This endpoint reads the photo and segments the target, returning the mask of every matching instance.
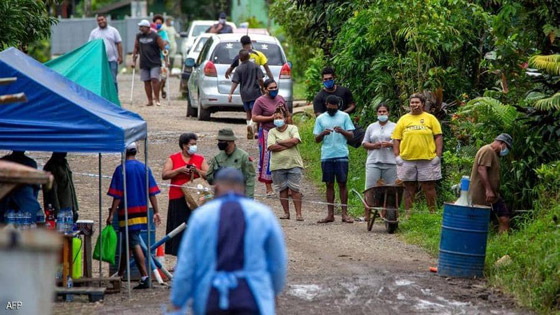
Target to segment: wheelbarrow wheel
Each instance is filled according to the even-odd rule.
[[[389,234],[393,234],[396,230],[398,227],[397,209],[389,209],[386,211],[385,224],[386,230]]]

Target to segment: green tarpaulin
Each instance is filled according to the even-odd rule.
[[[102,39],[98,39],[87,43],[80,47],[46,63],[45,65],[69,79],[75,82],[89,90],[103,97],[116,105],[121,106],[111,73],[107,57],[104,43]]]

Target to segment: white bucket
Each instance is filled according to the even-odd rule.
[[[62,244],[61,236],[53,232],[39,229],[26,231],[20,231],[5,228],[0,230],[0,313],[5,312],[9,314],[50,314],[54,299],[55,279],[55,274],[58,257]]]

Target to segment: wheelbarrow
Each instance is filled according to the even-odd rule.
[[[382,220],[384,221],[386,230],[390,234],[394,233],[398,226],[398,209],[403,194],[404,186],[400,185],[382,185],[369,188],[363,192],[364,198],[362,196],[359,192],[352,188],[352,190],[362,202],[365,208],[365,216],[367,223],[367,230],[371,231],[376,218],[379,215]]]

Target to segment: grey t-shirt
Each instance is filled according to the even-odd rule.
[[[106,28],[102,29],[98,27],[91,31],[88,42],[97,39],[103,39],[105,46],[107,56],[109,62],[116,62],[118,58],[117,44],[122,42],[121,36],[117,29],[111,26],[107,26]]]
[[[395,128],[396,124],[392,122],[388,121],[383,127],[377,122],[370,124],[367,129],[362,143],[368,142],[373,143],[384,141],[392,142],[391,136]],[[366,165],[375,163],[396,164],[396,162],[392,147],[389,147],[372,150],[368,150],[368,155]]]
[[[263,79],[264,75],[262,71],[258,65],[249,61],[247,61],[240,64],[236,69],[233,75],[232,82],[239,83],[240,87],[240,92],[241,98],[243,102],[249,102],[254,101],[261,96],[261,91],[259,83],[259,79]]]

